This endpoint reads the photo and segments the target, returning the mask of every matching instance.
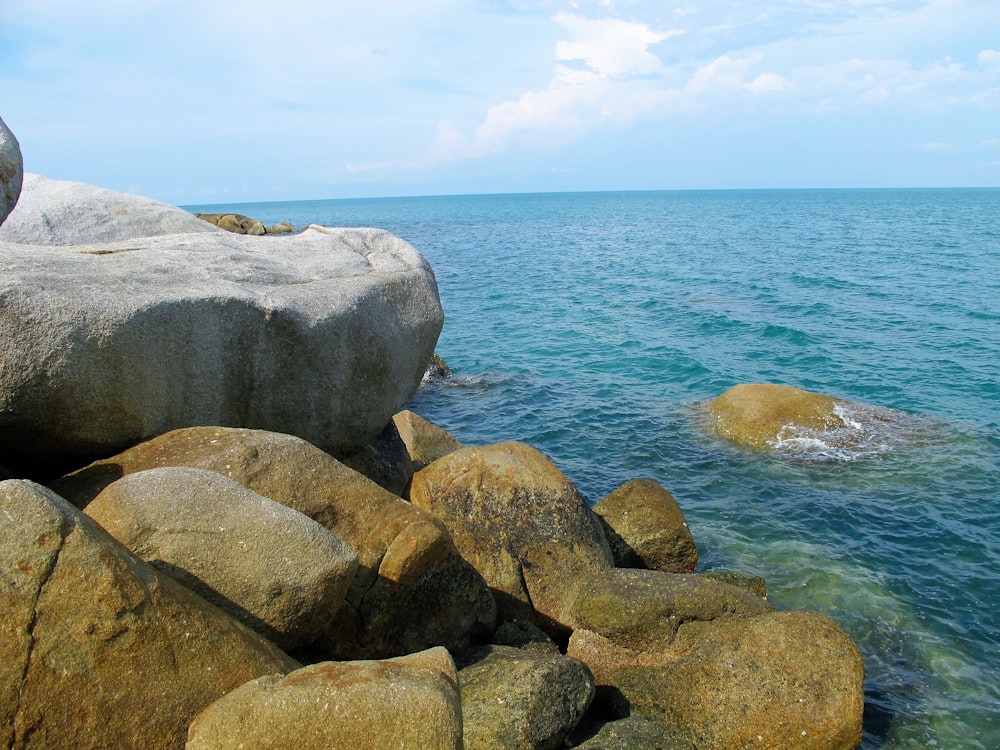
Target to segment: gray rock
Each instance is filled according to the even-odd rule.
[[[542,654],[493,644],[462,655],[458,674],[461,687],[465,749],[469,750],[548,749],[561,747],[565,738],[580,720],[594,696],[593,677],[582,663],[558,654]]]
[[[22,156],[17,139],[0,118],[0,224],[3,224],[16,205],[22,188],[23,174],[23,163]]]
[[[245,682],[264,675],[288,672],[301,666],[270,643],[216,607],[138,559],[91,520],[49,490],[25,480],[0,481],[0,571],[0,744],[4,747],[102,747],[174,750],[182,746],[189,724],[203,708]]]
[[[254,492],[216,472],[193,468],[163,467],[128,475],[106,487],[86,508],[86,514],[142,559],[223,609],[288,652],[316,641],[338,610],[357,569],[357,556],[353,549],[321,525],[302,514]]]
[[[299,436],[329,452],[343,456],[369,443],[416,391],[444,320],[433,272],[412,245],[377,229],[333,229],[314,226],[292,237],[255,237],[231,234],[187,214],[199,229],[161,236],[133,236],[120,225],[99,226],[98,236],[65,230],[79,220],[73,211],[48,218],[71,247],[50,247],[22,243],[50,238],[19,234],[0,227],[0,335],[8,357],[19,365],[0,370],[0,449],[16,470],[15,458],[40,464],[71,460],[78,465],[178,427],[206,424],[260,428]],[[104,192],[98,205],[86,200],[81,211],[90,215],[102,204],[113,215],[112,193]],[[21,196],[31,215],[32,190]]]
[[[0,243],[53,246],[74,246],[123,241],[135,238],[197,233],[220,234],[220,230],[179,208],[144,197],[119,192],[83,183],[51,179],[38,174],[26,173],[17,209],[0,229]]]
[[[245,684],[206,708],[191,725],[186,750],[217,750],[221,748],[294,748],[298,750],[367,750],[371,748],[418,748],[429,750],[459,750],[462,746],[462,717],[457,676],[453,660],[444,648],[436,648],[403,657],[379,661],[325,662],[305,667],[282,678],[278,675],[263,677]]]

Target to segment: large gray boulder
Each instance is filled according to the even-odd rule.
[[[261,495],[214,471],[184,467],[161,467],[130,474],[110,484],[86,507],[86,513],[140,558],[217,605],[288,652],[317,640],[338,610],[357,569],[357,554],[343,541],[306,515]]]
[[[23,162],[18,142],[1,118],[0,121],[0,225],[4,222],[15,206],[22,188],[23,174]]]
[[[44,205],[33,193],[62,193],[48,180],[31,178],[26,184],[18,211],[46,217],[35,235],[22,233],[22,221],[0,228],[0,336],[6,352],[0,371],[0,448],[9,464],[84,463],[175,428],[204,424],[260,428],[299,436],[335,455],[346,455],[369,443],[416,391],[444,322],[433,270],[412,246],[383,230],[312,227],[293,237],[257,237],[228,233],[190,216],[191,228],[170,208],[156,209],[123,194],[74,186],[65,189],[83,199],[82,207],[68,199]],[[179,221],[180,233],[146,236],[134,228],[146,211],[159,233]],[[102,212],[109,220],[91,228],[83,218]],[[68,225],[80,228],[75,236],[66,236]]]
[[[301,666],[276,647],[200,597],[138,559],[91,520],[50,491],[23,479],[0,482],[0,644],[0,746],[10,748],[142,748],[146,750],[175,750],[183,745],[189,724],[206,706],[249,680],[265,675],[287,673]]]

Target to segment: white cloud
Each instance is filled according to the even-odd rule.
[[[783,91],[792,86],[792,83],[782,75],[774,73],[761,73],[748,83],[744,84],[744,88],[749,91],[756,94],[763,94]]]
[[[978,64],[983,67],[993,67],[1000,66],[1000,51],[992,49],[980,51],[977,57]]]
[[[931,153],[950,153],[958,150],[955,144],[948,142],[938,141],[924,143],[920,146],[920,150]]]
[[[613,19],[591,19],[567,13],[558,13],[552,19],[569,33],[571,39],[558,42],[556,46],[556,59],[562,61],[581,60],[600,77],[639,75],[655,73],[662,69],[662,63],[648,48],[684,31],[656,32],[644,24]]]

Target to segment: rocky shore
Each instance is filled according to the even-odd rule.
[[[774,610],[760,578],[697,570],[698,549],[681,509],[665,487],[638,477],[592,507],[544,454],[518,441],[470,447],[405,408],[428,369],[443,319],[433,272],[415,249],[383,231],[313,227],[288,238],[235,234],[161,203],[31,175],[0,186],[15,195],[0,234],[0,507],[0,613],[0,740],[6,747],[265,748],[853,748],[861,739],[863,663],[858,649],[832,620],[816,613]],[[21,161],[5,135],[3,159]],[[449,376],[437,360],[432,377]]]

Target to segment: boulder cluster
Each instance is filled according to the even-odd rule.
[[[591,508],[570,480],[538,450],[519,442],[470,447],[401,406],[412,396],[431,357],[442,317],[432,274],[415,249],[378,230],[312,229],[307,243],[229,234],[191,217],[204,228],[133,233],[142,205],[129,196],[31,178],[53,200],[25,200],[11,216],[22,233],[33,221],[40,234],[30,241],[0,232],[0,457],[8,478],[0,482],[0,743],[7,747],[224,748],[852,748],[861,740],[863,664],[858,648],[822,614],[774,610],[760,580],[731,573],[696,573],[697,547],[675,499],[656,482],[634,479]],[[95,234],[45,227],[69,205],[80,194]],[[159,205],[149,211],[151,227],[183,219]],[[50,218],[16,217],[26,206]]]
[[[281,222],[266,227],[260,220],[253,219],[242,214],[224,213],[209,214],[203,213],[194,213],[196,217],[225,230],[238,234],[243,234],[255,236],[260,236],[266,234],[285,234],[295,232],[295,227],[289,222]]]

